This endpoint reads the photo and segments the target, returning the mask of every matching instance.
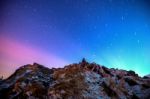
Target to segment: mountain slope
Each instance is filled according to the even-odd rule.
[[[13,99],[17,98],[22,99],[32,99],[36,98],[43,99],[149,99],[150,97],[150,78],[147,77],[143,78],[139,77],[134,71],[129,71],[114,69],[113,68],[109,69],[103,66],[93,63],[89,63],[84,60],[83,61],[77,64],[73,64],[66,66],[63,68],[54,68],[50,69],[36,63],[32,65],[27,65],[23,66],[16,70],[16,72],[8,78],[4,80],[0,83],[0,97],[2,97],[5,99]]]

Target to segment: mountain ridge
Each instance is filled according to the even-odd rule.
[[[17,69],[11,76],[6,79],[1,81],[0,86],[0,97],[4,97],[4,99],[13,99],[17,98],[22,99],[33,99],[37,98],[42,99],[111,99],[149,99],[150,97],[150,78],[148,77],[140,77],[133,71],[120,70],[112,68],[108,68],[104,66],[99,65],[95,63],[89,63],[84,58],[81,62],[68,65],[63,68],[52,68],[50,69],[39,64],[38,63],[30,64],[25,65]]]

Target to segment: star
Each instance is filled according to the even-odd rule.
[[[138,45],[140,42],[140,40],[137,40]]]
[[[134,32],[134,35],[137,36],[137,32]]]
[[[121,16],[121,20],[124,21],[125,17],[123,16]]]

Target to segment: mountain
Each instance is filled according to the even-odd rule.
[[[0,81],[0,97],[3,99],[150,99],[150,78],[146,77],[140,77],[133,71],[120,70],[112,68],[109,69],[109,68],[99,65],[95,63],[90,63],[86,62],[83,58],[82,62],[74,64],[71,64],[62,68],[54,68],[50,69],[36,63],[32,65],[29,64],[21,67],[14,72],[16,73],[13,74],[8,78]]]

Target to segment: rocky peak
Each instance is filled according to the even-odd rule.
[[[1,81],[0,86],[0,97],[9,98],[20,98],[24,97],[26,99],[34,98],[47,99],[101,99],[111,99],[109,98],[116,99],[148,99],[150,96],[150,78],[142,78],[140,77],[133,71],[120,70],[112,68],[110,69],[104,66],[99,65],[95,63],[89,63],[84,59],[79,63],[71,64],[62,68],[54,68],[50,69],[43,66],[39,64],[35,63],[32,65],[29,64],[21,67],[13,74],[7,79]]]
[[[142,78],[149,79],[150,79],[150,74],[146,75]]]

